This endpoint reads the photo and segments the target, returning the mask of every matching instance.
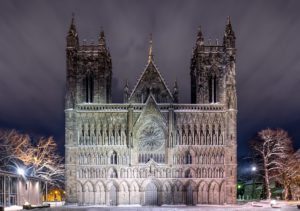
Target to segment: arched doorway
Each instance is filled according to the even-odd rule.
[[[146,186],[145,193],[145,205],[157,205],[157,188],[155,184],[151,183],[150,183]]]
[[[115,186],[113,184],[110,189],[110,195],[109,193],[110,197],[109,200],[110,198],[110,205],[112,206],[116,206],[117,204],[117,190]]]
[[[191,186],[192,185],[189,185],[186,190],[186,204],[188,205],[192,205],[193,203],[193,190]]]

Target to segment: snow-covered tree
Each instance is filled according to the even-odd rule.
[[[297,161],[296,153],[290,152],[292,153],[288,154],[286,158],[278,160],[278,176],[276,177],[277,183],[278,181],[281,185],[282,183],[283,189],[284,199],[287,200],[289,199],[289,196],[291,185],[296,183],[299,181],[300,177],[300,162],[298,159]]]
[[[31,141],[29,136],[27,135],[21,134],[19,133],[15,130],[0,130],[0,169],[10,171],[13,166],[10,164],[18,162],[18,160],[15,153],[18,151],[25,151],[29,148],[31,147]]]
[[[2,169],[8,170],[12,170],[13,167],[24,166],[26,169],[26,174],[29,176],[35,176],[43,178],[47,180],[49,184],[56,186],[61,186],[64,182],[64,167],[63,158],[57,152],[57,145],[52,137],[48,138],[39,138],[36,144],[34,144],[31,138],[27,135],[21,134],[14,130],[0,130],[0,151],[1,159],[0,161]]]
[[[290,157],[293,152],[293,148],[291,140],[287,132],[282,129],[266,129],[259,132],[256,138],[252,139],[250,142],[250,146],[253,150],[253,155],[256,162],[259,168],[263,173],[264,178],[267,192],[267,199],[271,199],[271,195],[270,182],[271,179],[279,178],[282,174],[283,170],[284,162],[288,162]]]

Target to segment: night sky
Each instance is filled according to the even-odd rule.
[[[64,98],[66,73],[65,38],[71,22],[72,12],[75,12],[75,20],[80,40],[84,39],[97,41],[101,26],[103,26],[108,46],[112,55],[113,73],[113,102],[121,102],[124,84],[127,78],[132,89],[146,64],[149,45],[149,33],[153,33],[153,49],[155,63],[171,89],[177,77],[181,103],[190,103],[190,59],[196,40],[197,28],[201,25],[206,43],[210,38],[214,43],[216,38],[222,41],[227,16],[231,16],[232,23],[237,39],[237,63],[236,67],[237,77],[238,105],[238,155],[243,156],[248,154],[247,142],[256,132],[267,127],[280,127],[287,130],[292,138],[296,149],[300,147],[300,1],[277,0],[237,1],[160,1],[65,1],[61,0],[53,1],[12,1],[0,0],[0,128],[15,128],[25,133],[41,136],[53,136],[59,144],[60,152],[64,151]]]

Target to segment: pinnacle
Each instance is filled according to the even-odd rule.
[[[154,59],[152,49],[152,33],[150,33],[150,42],[149,40],[150,45],[148,59],[148,63],[150,63],[150,61],[154,61]]]

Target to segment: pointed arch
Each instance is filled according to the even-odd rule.
[[[90,181],[86,181],[83,185],[84,203],[87,204],[94,204],[94,186],[92,182]]]
[[[173,191],[174,197],[174,204],[183,204],[184,202],[184,187],[181,181],[177,180],[174,184],[174,193]]]
[[[208,202],[208,184],[204,181],[200,181],[198,187],[198,204],[207,204]]]
[[[173,196],[172,196],[173,194],[172,189],[172,185],[170,181],[166,181],[163,183],[162,190],[163,194],[162,203],[165,204],[172,204],[172,200]]]
[[[209,189],[208,198],[209,204],[219,204],[219,200],[220,188],[219,184],[214,180],[209,184]]]
[[[95,185],[95,204],[99,204],[101,205],[105,204],[105,196],[106,188],[104,183],[100,180],[99,179]]]
[[[122,181],[119,185],[119,204],[129,204],[129,185],[126,181]]]
[[[130,185],[130,204],[140,204],[140,188],[137,182],[135,181],[133,181]]]

